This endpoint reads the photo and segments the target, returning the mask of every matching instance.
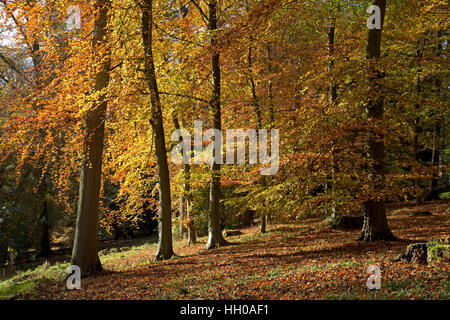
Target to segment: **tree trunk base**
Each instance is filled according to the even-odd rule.
[[[264,234],[268,231],[266,230],[267,224],[267,217],[268,216],[264,215],[261,217],[260,232],[262,234]]]
[[[155,256],[154,261],[160,261],[169,259],[177,255],[172,251],[170,252],[165,253],[161,252],[157,252],[157,254]]]
[[[89,266],[81,266],[76,263],[77,262],[72,261],[71,264],[73,265],[77,265],[80,267],[81,271],[81,276],[85,278],[86,277],[92,276],[92,275],[100,272],[103,271],[103,267],[99,259],[97,259],[99,260],[95,263]]]
[[[365,232],[363,231],[357,240],[360,241],[370,242],[375,241],[394,241],[399,240],[389,231],[381,233],[371,233]]]
[[[208,241],[205,247],[205,249],[210,250],[208,249],[213,249],[218,248],[222,246],[225,246],[229,244],[228,240],[227,242],[223,237],[218,238],[220,239],[208,239]]]

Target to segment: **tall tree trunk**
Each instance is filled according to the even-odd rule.
[[[101,263],[98,254],[98,233],[99,211],[99,197],[102,167],[102,160],[104,133],[104,124],[107,106],[106,95],[102,95],[92,108],[86,115],[86,131],[84,140],[83,155],[83,160],[81,172],[77,218],[74,243],[71,264],[79,266],[81,270],[81,275],[87,275],[91,273],[102,269]],[[92,45],[94,50],[106,42],[108,12],[110,4],[108,0],[96,0],[95,7],[100,9],[95,21]],[[107,88],[109,81],[109,75],[110,61],[107,56],[102,62],[101,68],[95,77],[94,92],[98,92]]]
[[[268,64],[269,79],[267,84],[268,88],[269,111],[269,130],[273,129],[275,125],[275,113],[273,99],[273,86],[272,82],[271,77],[273,70],[272,62],[271,47],[267,45],[266,53]],[[267,225],[269,221],[269,217],[266,213],[261,216],[260,229],[260,233],[264,234],[266,231]],[[263,182],[264,186],[267,186],[267,176],[263,176]]]
[[[220,221],[221,217],[220,210],[221,186],[221,181],[220,164],[213,161],[211,168],[210,195],[209,210],[208,242],[207,240],[206,249],[210,249],[227,243],[223,236]],[[217,40],[215,35],[213,35],[211,41],[212,55],[211,59],[212,73],[212,96],[210,106],[210,111],[212,119],[213,128],[221,131],[221,91],[220,60],[220,54],[217,47]],[[209,10],[208,23],[208,29],[214,33],[217,29],[217,0],[210,0],[208,6]]]
[[[420,121],[419,123],[419,118],[417,115],[414,121],[414,132],[413,147],[414,157],[417,162],[421,161],[420,160],[419,155],[419,136],[421,132]],[[421,68],[419,67],[417,74],[416,92],[417,94],[417,100],[418,102],[421,97],[421,83],[420,74]],[[416,204],[421,206],[422,202],[422,195],[421,193],[416,196]],[[420,107],[419,103],[415,104],[415,108],[416,112],[418,112],[420,108]],[[421,179],[417,179],[417,184],[420,188],[420,185]],[[418,57],[421,58],[421,54],[419,54],[419,49],[418,51]]]
[[[333,72],[335,61],[334,53],[335,49],[335,24],[336,20],[333,16],[330,20],[329,28],[327,32],[328,40],[328,57],[329,61],[328,63],[327,70],[330,80],[328,91],[328,98],[330,106],[334,106],[337,99],[337,87],[336,83],[334,79]],[[339,216],[336,211],[335,190],[335,178],[336,170],[334,156],[332,153],[331,158],[331,177],[330,181],[331,187],[331,223],[335,223],[340,217],[340,213]]]
[[[250,42],[248,56],[248,64],[249,70],[250,84],[252,95],[252,102],[254,110],[256,115],[257,121],[257,141],[259,141],[259,130],[262,129],[262,120],[261,109],[256,92],[256,85],[254,80],[253,71],[252,46],[253,38],[250,34]],[[261,215],[260,232],[262,234],[266,233],[267,219],[266,214]],[[266,176],[263,176],[261,182],[264,187],[267,185]]]
[[[253,53],[252,55],[253,47],[253,38],[252,34],[253,30],[250,30],[249,40],[248,57],[248,65],[249,81],[252,97],[252,103],[254,111],[256,116],[257,124],[257,141],[259,141],[259,129],[262,129],[262,118],[261,109],[256,92],[256,84],[254,79],[253,70]],[[267,216],[264,214],[261,215],[260,229],[260,233],[266,233],[267,220]],[[264,175],[261,182],[264,187],[266,184],[266,178]],[[246,1],[246,5],[247,13],[251,12],[250,11],[248,1]]]
[[[441,154],[441,124],[439,118],[434,125],[433,140],[432,161],[433,171],[433,175],[430,182],[429,190],[429,194],[426,200],[435,200],[439,199],[439,167]],[[435,91],[438,100],[440,100],[441,92],[441,82],[439,73],[437,73],[434,79]],[[439,57],[441,56],[443,51],[443,47],[441,42],[439,42],[442,32],[438,31],[438,44],[436,50],[436,56]]]
[[[381,40],[382,30],[386,9],[386,0],[376,0],[372,3],[381,9],[381,29],[373,29],[369,30],[366,51],[366,56],[370,66],[368,83],[369,89],[369,100],[366,107],[367,117],[370,121],[383,122],[384,100],[383,95],[379,95],[380,89],[379,83],[383,76],[377,65],[378,61],[381,56]],[[394,236],[389,229],[386,215],[385,200],[377,197],[371,197],[364,202],[364,221],[360,239],[365,241],[386,240],[393,240]],[[383,190],[384,184],[384,163],[385,149],[383,137],[376,133],[371,128],[368,135],[367,155],[370,162],[368,170],[369,179],[372,184],[373,190]]]
[[[155,260],[170,259],[174,254],[172,240],[172,228],[170,184],[169,170],[168,165],[163,123],[162,110],[156,78],[152,47],[152,31],[153,27],[152,18],[152,0],[145,0],[142,11],[142,36],[144,48],[145,61],[144,65],[145,71],[145,75],[150,94],[152,117],[151,123],[155,140],[155,148],[157,161],[159,188],[159,199],[160,203],[159,207],[158,228],[158,245]]]

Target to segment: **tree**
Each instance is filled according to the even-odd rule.
[[[100,62],[99,69],[95,76],[95,81],[93,92],[99,95],[86,115],[84,143],[83,150],[83,161],[81,171],[78,208],[74,243],[71,264],[79,266],[82,275],[89,275],[90,273],[102,270],[101,262],[98,256],[98,233],[99,211],[99,198],[102,168],[102,161],[105,120],[107,105],[107,100],[106,91],[109,81],[110,58],[106,52],[98,51],[100,58]],[[96,0],[95,7],[98,11],[98,15],[95,19],[92,44],[93,50],[104,50],[107,39],[107,31],[108,13],[110,5],[109,0]]]
[[[375,0],[372,5],[379,6],[381,13],[381,29],[369,29],[366,51],[366,58],[369,64],[369,75],[368,84],[370,97],[366,107],[366,111],[369,122],[374,122],[374,126],[383,121],[384,103],[384,99],[380,84],[383,74],[377,65],[381,56],[381,39],[382,31],[386,9],[386,0]],[[360,239],[365,241],[386,240],[393,240],[394,237],[388,226],[384,199],[377,197],[371,197],[364,202],[364,221]],[[377,188],[382,189],[384,182],[384,165],[385,147],[382,135],[376,132],[376,127],[369,129],[367,148],[367,153],[370,163],[368,164],[369,176],[369,180]]]
[[[182,180],[183,188],[182,193],[180,197],[180,233],[183,238],[187,233],[187,241],[188,245],[195,244],[197,240],[196,239],[196,232],[191,210],[191,205],[192,201],[190,177],[191,175],[191,167],[189,162],[185,162],[187,163],[183,163],[183,182]],[[181,129],[179,121],[176,115],[173,120],[176,131],[177,130]],[[184,120],[182,117],[182,122],[184,125]],[[189,146],[190,148],[193,146]]]
[[[168,259],[174,255],[172,241],[172,226],[170,186],[169,170],[168,165],[163,123],[162,111],[156,77],[152,47],[153,18],[152,14],[153,0],[145,0],[142,9],[142,37],[144,48],[144,62],[145,76],[150,95],[152,117],[151,123],[155,139],[155,148],[157,160],[159,188],[159,198],[160,204],[159,208],[158,245],[155,260]]]
[[[214,129],[221,130],[221,86],[220,53],[217,46],[217,35],[215,34],[217,31],[217,6],[218,4],[216,0],[210,0],[208,7],[209,11],[208,18],[208,28],[213,34],[211,40],[211,45],[212,53],[211,57],[212,79],[212,95],[210,103],[210,111],[213,127]],[[221,183],[221,176],[220,169],[221,165],[215,161],[215,156],[213,156],[213,161],[211,167],[210,196],[209,209],[209,215],[208,240],[206,246],[207,250],[227,243],[223,236],[220,221],[221,214],[220,213]],[[215,152],[219,152],[219,150],[215,150]]]

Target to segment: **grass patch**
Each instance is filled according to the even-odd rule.
[[[439,198],[442,199],[450,199],[450,191],[448,192],[444,192],[439,194]]]
[[[7,280],[0,283],[0,300],[11,299],[19,295],[27,294],[33,291],[33,289],[41,284],[50,282],[54,283],[64,281],[67,275],[66,271],[69,265],[68,263],[58,263],[52,266],[46,262],[33,269],[28,270],[12,277]]]
[[[283,269],[281,267],[277,267],[273,269],[269,271],[268,271],[266,275],[271,278],[274,277],[278,277],[282,275],[283,273]]]
[[[35,281],[31,280],[30,280],[19,283],[17,283],[7,286],[0,286],[0,300],[7,300],[12,299],[20,294],[23,294],[31,292],[32,290],[36,285]]]

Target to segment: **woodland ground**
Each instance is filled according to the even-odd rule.
[[[0,284],[0,298],[37,299],[450,299],[450,262],[446,261],[431,265],[421,265],[390,261],[410,244],[448,237],[450,233],[450,200],[427,202],[419,208],[411,203],[393,204],[388,209],[389,225],[399,241],[368,243],[356,241],[359,231],[343,231],[333,230],[323,225],[323,218],[307,218],[294,224],[270,225],[268,234],[260,235],[257,227],[242,229],[243,235],[228,237],[230,245],[211,251],[202,250],[207,238],[200,238],[198,244],[189,247],[180,241],[173,245],[178,256],[167,261],[153,262],[156,244],[143,240],[117,242],[100,252],[104,271],[90,278],[82,280],[82,290],[66,291],[64,277],[68,262],[46,263],[26,272],[21,272]],[[365,271],[371,263],[381,267],[381,290],[369,291],[366,286],[366,280],[370,275]],[[411,211],[432,211],[432,216],[412,216]]]

